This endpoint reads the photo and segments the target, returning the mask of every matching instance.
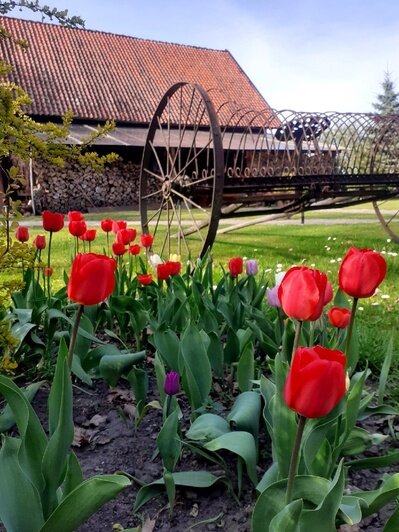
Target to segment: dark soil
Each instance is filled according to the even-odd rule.
[[[159,457],[154,457],[156,449],[156,438],[162,422],[162,412],[151,408],[136,431],[129,416],[134,408],[128,386],[123,386],[110,390],[103,381],[98,381],[93,388],[78,385],[74,387],[75,451],[80,461],[85,476],[123,471],[147,483],[163,476]],[[251,517],[256,491],[245,479],[239,504],[222,484],[207,490],[178,490],[174,514],[170,520],[166,495],[150,501],[134,516],[133,509],[136,494],[140,486],[136,484],[122,492],[117,498],[103,506],[88,522],[79,528],[79,532],[94,532],[120,530],[144,524],[143,532],[160,531],[184,532],[202,521],[209,521],[193,527],[195,531],[222,530],[236,532],[245,532],[250,530]],[[376,489],[383,474],[382,470],[354,472],[348,482],[352,489]],[[177,470],[207,470],[215,474],[222,473],[216,466],[185,450]],[[345,530],[375,532],[381,531],[393,508],[371,517],[360,526],[348,528]],[[35,399],[34,406],[43,420],[46,415],[47,390],[41,390]],[[260,479],[270,460],[267,451],[260,461],[258,473]],[[374,432],[387,430],[383,422],[373,427]],[[375,451],[371,448],[369,455],[381,453],[381,449]],[[234,478],[235,464],[231,461],[231,471]]]

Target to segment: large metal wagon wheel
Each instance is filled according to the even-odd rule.
[[[389,235],[392,240],[399,244],[399,209],[388,209],[387,199],[382,201],[373,201],[373,207],[377,217],[386,233]]]
[[[164,259],[168,259],[172,253],[184,257],[203,256],[212,245],[216,235],[220,216],[223,192],[224,164],[221,132],[216,112],[205,90],[199,85],[181,82],[174,85],[165,93],[156,110],[150,124],[144,149],[141,168],[139,197],[142,232],[154,235],[154,242],[150,252],[158,254]]]

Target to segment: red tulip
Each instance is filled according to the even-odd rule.
[[[54,269],[51,267],[45,266],[43,269],[43,273],[45,277],[51,277],[53,275]]]
[[[113,223],[114,222],[110,219],[105,219],[101,221],[101,228],[104,232],[108,233],[108,232],[112,231]]]
[[[116,264],[115,260],[106,256],[90,253],[85,254],[77,254],[73,262],[67,289],[68,294],[68,298],[82,305],[92,305],[97,304],[105,300],[113,291],[115,283],[115,272]]]
[[[113,221],[112,226],[112,231],[116,234],[119,230],[126,229],[127,225],[127,222],[125,221]]]
[[[327,279],[327,282],[324,295],[324,306],[328,304],[333,298],[333,292],[331,284]]]
[[[285,313],[290,317],[301,321],[306,320],[315,321],[320,317],[326,300],[328,300],[329,293],[327,276],[322,272],[304,267],[292,267],[286,273],[278,289],[278,298]]]
[[[123,255],[126,251],[126,249],[123,243],[118,242],[114,242],[112,245],[112,250],[114,254],[114,255],[119,256]]]
[[[59,213],[55,213],[48,211],[42,211],[42,218],[43,226],[44,230],[51,232],[57,232],[61,230],[64,226],[64,215]]]
[[[68,214],[68,218],[69,222],[74,221],[80,221],[84,219],[84,218],[83,214],[79,211],[69,211]]]
[[[29,232],[28,227],[22,226],[18,226],[18,227],[15,234],[16,239],[20,242],[27,242],[29,239]]]
[[[229,272],[231,276],[235,277],[239,275],[243,272],[243,259],[240,257],[237,257],[230,259],[228,265]]]
[[[152,283],[153,279],[151,274],[138,274],[137,277],[138,281],[141,285],[146,286],[150,285]]]
[[[124,245],[128,245],[133,241],[135,237],[135,230],[131,229],[121,229],[123,230],[119,230],[116,234],[116,240]]]
[[[83,219],[79,220],[74,220],[70,221],[68,225],[68,229],[71,235],[75,237],[80,237],[85,233],[87,228],[86,223]]]
[[[84,240],[90,242],[95,240],[96,236],[97,229],[87,229],[85,233],[84,234],[85,237]]]
[[[138,255],[140,252],[140,246],[137,244],[135,244],[129,247],[129,253],[132,255]]]
[[[145,233],[140,236],[140,240],[143,247],[147,248],[152,246],[154,240],[154,236],[148,233]]]
[[[135,240],[137,235],[137,233],[136,229],[132,228],[128,228],[127,231],[129,235],[129,244]]]
[[[346,391],[346,374],[345,370],[346,358],[342,351],[329,349],[319,346],[311,347],[299,347],[296,351],[287,378],[284,389],[284,398],[287,405],[290,409],[307,418],[318,418],[327,415],[340,402]]]
[[[34,245],[36,249],[41,250],[45,249],[46,247],[46,239],[45,235],[37,235],[33,242]]]
[[[346,328],[349,324],[351,316],[351,312],[349,309],[338,307],[333,307],[327,311],[327,316],[329,321],[332,326],[338,328],[342,329]]]
[[[158,280],[166,280],[170,277],[171,273],[170,272],[170,268],[168,263],[162,263],[157,265],[157,276]]]
[[[166,264],[167,264],[169,269],[169,273],[171,276],[178,275],[180,274],[181,270],[181,263],[178,261],[167,261]]]
[[[367,249],[358,249],[351,247],[341,264],[339,272],[339,283],[340,289],[352,297],[357,298],[363,298],[372,296],[377,288],[385,277],[387,269],[386,262],[383,256],[373,250]]]

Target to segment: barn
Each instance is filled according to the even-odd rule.
[[[199,84],[210,94],[221,124],[225,126],[237,110],[249,109],[260,113],[270,109],[267,103],[229,51],[182,45],[84,29],[73,29],[47,23],[34,22],[8,17],[0,17],[0,26],[12,34],[14,38],[26,40],[30,46],[26,51],[9,40],[0,41],[1,57],[14,67],[8,78],[22,87],[33,100],[28,112],[35,120],[59,122],[65,112],[71,110],[74,117],[69,143],[79,144],[85,136],[107,120],[115,120],[116,127],[111,133],[97,142],[95,148],[100,153],[114,151],[120,158],[101,172],[81,167],[74,163],[62,169],[50,167],[35,160],[27,169],[34,188],[28,193],[33,196],[36,211],[48,208],[65,212],[71,209],[88,210],[109,206],[135,206],[138,202],[138,180],[141,158],[149,124],[156,108],[164,93],[175,83],[183,81]]]

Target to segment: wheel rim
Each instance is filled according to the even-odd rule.
[[[142,232],[154,234],[154,242],[150,252],[158,254],[164,259],[168,259],[172,253],[184,257],[203,256],[213,243],[219,222],[223,190],[223,152],[220,128],[215,110],[205,90],[197,84],[177,83],[166,92],[157,109],[150,124],[144,149],[140,177],[140,212]]]
[[[390,237],[393,240],[397,243],[399,243],[399,225],[397,225],[399,221],[399,210],[384,210],[384,206],[388,200],[380,201],[378,202],[374,200],[373,205],[377,217],[381,224],[383,228]]]

